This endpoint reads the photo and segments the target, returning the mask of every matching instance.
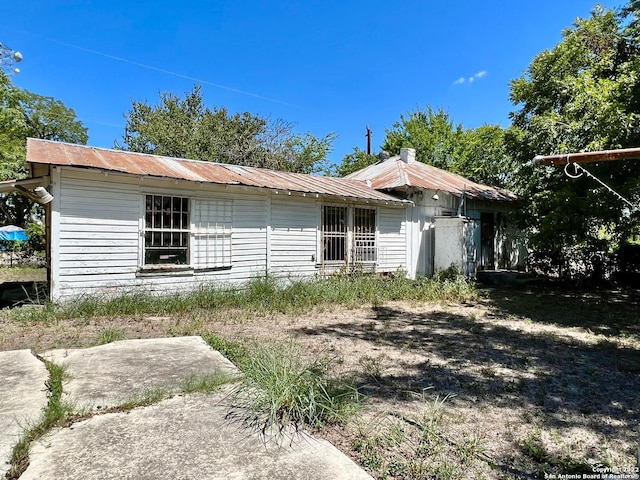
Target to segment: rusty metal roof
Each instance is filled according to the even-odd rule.
[[[115,150],[29,138],[27,142],[27,162],[34,163],[97,169],[144,176],[185,180],[195,182],[256,187],[286,192],[299,192],[334,197],[368,200],[392,204],[401,204],[407,202],[370,187],[364,182],[352,179],[315,176],[234,165],[173,158]]]
[[[464,192],[466,197],[495,201],[513,201],[518,199],[517,195],[510,191],[477,183],[456,174],[416,161],[404,162],[399,155],[387,159],[346,176],[347,179],[369,181],[372,188],[380,190],[401,190],[411,187],[446,192],[459,197]]]

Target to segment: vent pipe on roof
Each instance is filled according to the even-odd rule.
[[[411,148],[401,148],[400,153],[400,157],[403,162],[408,163],[414,163],[415,161],[415,149]]]

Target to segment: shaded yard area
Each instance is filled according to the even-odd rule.
[[[46,278],[47,276],[45,268],[29,266],[15,266],[13,267],[3,266],[0,261],[0,308],[4,308],[20,304],[26,302],[31,302],[44,301],[47,297]]]
[[[310,356],[329,355],[335,358],[333,374],[351,379],[365,396],[362,413],[346,426],[329,427],[319,432],[379,478],[544,478],[544,473],[588,473],[596,463],[611,468],[635,467],[640,431],[640,295],[636,292],[585,292],[535,286],[487,289],[478,302],[462,304],[417,304],[398,302],[352,309],[337,307],[296,316],[278,315],[256,317],[240,311],[214,316],[205,311],[169,317],[78,319],[35,324],[0,318],[0,349],[30,348],[40,351],[52,348],[89,346],[112,339],[212,333],[230,341],[258,340],[263,341],[284,340],[302,344]]]

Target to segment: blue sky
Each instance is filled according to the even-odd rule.
[[[297,131],[322,136],[330,132],[339,135],[329,159],[337,163],[356,146],[366,148],[365,125],[373,130],[373,151],[378,151],[386,130],[405,113],[429,105],[447,110],[454,121],[470,128],[487,123],[507,126],[509,112],[515,109],[509,101],[509,81],[520,76],[536,54],[559,43],[562,31],[578,17],[587,17],[596,3],[591,0],[451,1],[401,0],[381,2],[377,0],[237,1],[46,1],[36,0],[27,2],[7,1],[0,4],[0,41],[23,54],[24,58],[14,82],[20,87],[62,100],[89,129],[89,145],[111,148],[124,131],[124,117],[134,99],[157,103],[161,91],[182,95],[199,83],[207,106],[223,106],[232,112],[248,112],[294,122]],[[600,1],[605,8],[619,8],[624,1]]]

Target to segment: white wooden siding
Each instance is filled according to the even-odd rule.
[[[232,254],[233,264],[229,279],[243,281],[259,275],[264,275],[266,271],[266,215],[265,210],[266,194],[260,191],[258,195],[245,193],[234,199],[233,213]]]
[[[204,283],[234,284],[244,282],[258,275],[264,275],[266,268],[265,246],[266,242],[265,207],[266,192],[260,191],[243,192],[241,197],[222,188],[204,189],[200,186],[188,184],[176,186],[174,182],[158,180],[142,182],[135,177],[123,175],[104,175],[97,172],[62,169],[59,187],[58,241],[52,251],[54,271],[53,296],[57,301],[85,295],[90,295],[141,288],[153,292],[169,292],[190,289]],[[233,204],[231,219],[231,269],[218,271],[200,271],[162,275],[139,275],[143,243],[141,235],[143,198],[146,193],[158,193],[194,197],[194,207],[203,201],[222,202],[223,206]]]
[[[80,176],[66,176],[63,170],[60,180],[60,208],[58,228],[58,251],[57,272],[53,272],[56,277],[54,298],[91,294],[122,285],[135,283],[139,252],[139,234],[140,200],[138,188],[132,185],[104,182],[104,177],[97,176],[98,181],[90,182]]]
[[[406,213],[405,208],[388,208],[380,207],[378,210],[378,264],[376,270],[379,272],[394,272],[400,269],[407,270]]]
[[[271,239],[271,261],[270,272],[278,276],[290,276],[295,277],[315,275],[317,273],[316,264],[318,217],[316,203],[313,199],[282,197],[274,196],[271,201],[271,220],[272,224]]]
[[[265,189],[199,184],[121,174],[104,174],[97,171],[63,167],[51,175],[55,180],[51,231],[55,237],[52,242],[52,295],[54,300],[69,300],[80,296],[131,292],[138,288],[153,292],[167,293],[188,290],[206,283],[225,285],[239,284],[269,272],[282,277],[309,277],[317,274],[320,212],[320,200],[297,195],[287,196],[277,195]],[[192,209],[205,202],[233,206],[224,215],[227,226],[230,212],[231,246],[231,262],[229,267],[166,273],[150,272],[142,268],[143,249],[144,197],[147,193],[190,197]],[[394,271],[405,266],[405,208],[379,207],[377,220],[379,253],[377,271]],[[192,222],[200,217],[192,211]],[[189,248],[196,248],[193,237]]]

